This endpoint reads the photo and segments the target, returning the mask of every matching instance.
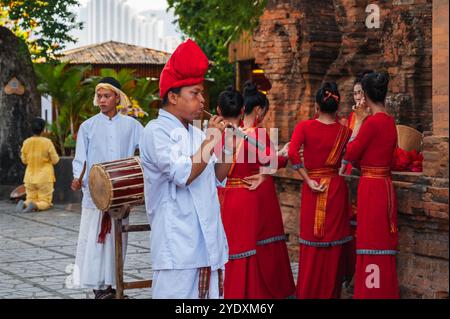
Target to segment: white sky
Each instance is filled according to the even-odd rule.
[[[167,9],[167,4],[166,0],[128,0],[127,3],[132,7],[139,10],[140,11],[153,9],[154,10],[163,10]]]
[[[129,6],[139,12],[141,11],[150,10],[164,10],[167,8],[167,4],[166,0],[121,0],[129,4]],[[84,6],[88,1],[89,0],[80,0],[80,4]]]

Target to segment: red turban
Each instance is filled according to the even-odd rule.
[[[208,69],[208,59],[199,46],[192,40],[189,39],[178,46],[176,50],[173,53],[161,72],[159,85],[160,91],[160,97],[163,98],[171,88],[177,88],[185,86],[189,86],[201,83],[204,81],[204,76]]]

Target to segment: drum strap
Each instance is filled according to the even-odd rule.
[[[98,238],[98,243],[99,243],[103,244],[105,241],[106,235],[111,232],[111,227],[112,223],[111,222],[111,218],[108,212],[106,211],[101,213],[103,214],[101,224],[101,229]]]

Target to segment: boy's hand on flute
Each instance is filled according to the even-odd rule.
[[[219,129],[222,133],[226,126],[226,124],[224,121],[223,117],[216,115],[214,115],[209,119],[208,124],[208,129]]]
[[[222,133],[225,129],[227,126],[228,122],[224,121],[223,117],[215,115],[213,115],[209,120],[208,122],[207,137],[206,137],[208,141],[213,141],[217,142],[221,139]]]

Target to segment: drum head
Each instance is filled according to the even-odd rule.
[[[108,210],[110,206],[112,198],[112,186],[108,175],[105,171],[101,165],[93,165],[90,172],[89,177],[89,187],[90,193],[94,203],[100,211],[104,211]]]

